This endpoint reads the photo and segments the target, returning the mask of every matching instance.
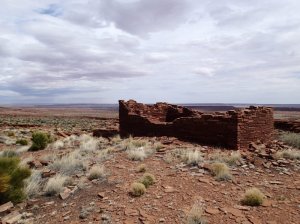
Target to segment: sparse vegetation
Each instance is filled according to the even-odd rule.
[[[28,140],[26,139],[18,139],[16,142],[16,144],[23,145],[23,146],[28,145]]]
[[[200,152],[201,151],[195,150],[189,150],[191,149],[188,150],[184,153],[182,157],[184,162],[187,164],[192,165],[196,165],[203,160],[202,155]]]
[[[206,224],[207,222],[203,215],[203,207],[201,203],[199,202],[194,204],[189,212],[188,211],[187,218],[187,224]]]
[[[29,151],[35,151],[42,150],[46,148],[48,144],[49,143],[51,142],[51,138],[50,135],[42,132],[34,132],[32,135],[32,145],[29,149]]]
[[[13,157],[17,157],[18,155],[18,153],[16,151],[12,150],[4,150],[3,152],[2,150],[1,156],[4,157],[9,157],[9,158]]]
[[[3,156],[1,157],[0,158],[0,204],[4,203],[9,201],[18,202],[22,201],[25,197],[24,188],[24,180],[30,176],[31,174],[31,170],[26,167],[21,167],[20,165],[20,161],[18,157],[9,157]]]
[[[220,181],[224,181],[232,179],[232,174],[231,176],[230,171],[228,167],[225,163],[215,163],[211,164],[211,171],[216,180]]]
[[[144,173],[144,174],[141,178],[139,182],[141,183],[147,188],[151,185],[153,185],[156,181],[155,177],[153,177],[155,176],[149,173]]]
[[[91,180],[96,179],[100,179],[105,178],[107,174],[106,173],[105,168],[103,166],[99,166],[100,165],[96,166],[93,166],[90,170],[88,174],[88,179]]]
[[[143,161],[147,156],[145,151],[143,147],[138,148],[132,149],[131,149],[127,151],[127,155],[129,159],[136,161]]]
[[[285,143],[286,144],[294,147],[300,149],[300,134],[298,133],[287,132],[283,132],[279,137],[279,139]]]
[[[71,175],[75,173],[76,171],[80,171],[85,169],[85,165],[83,160],[78,150],[73,152],[65,156],[60,159],[55,159],[53,163],[49,165],[50,168],[56,171],[58,171],[66,175]]]
[[[299,160],[300,158],[300,150],[294,149],[290,149],[286,150],[280,151],[275,154],[275,157],[279,159],[282,158],[296,160],[296,159]]]
[[[37,196],[40,193],[41,189],[42,181],[41,172],[36,170],[33,170],[31,176],[27,179],[25,181],[25,192],[27,197],[30,198]]]
[[[130,190],[131,195],[136,196],[134,197],[138,197],[142,195],[146,192],[146,188],[144,184],[136,182],[132,184],[131,187],[131,192]]]
[[[243,161],[242,160],[240,152],[236,151],[237,152],[231,152],[230,154],[222,152],[216,152],[212,154],[209,156],[210,160],[214,161],[215,162],[222,162],[228,164],[230,166],[234,166],[239,164]]]
[[[260,206],[263,202],[265,196],[264,195],[259,189],[255,188],[251,188],[247,190],[246,191],[244,197],[241,201],[241,202],[243,205],[254,206]]]
[[[146,165],[144,164],[140,164],[137,168],[137,172],[145,172],[146,170]]]
[[[65,183],[66,183],[68,177],[58,174],[57,175],[49,179],[45,186],[44,190],[46,195],[48,196],[52,196],[58,194],[63,191]]]

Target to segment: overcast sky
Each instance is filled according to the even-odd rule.
[[[0,15],[0,104],[29,103],[117,103],[118,99],[134,99],[144,102],[166,101],[176,103],[300,103],[300,0],[292,0],[139,0],[1,0]]]

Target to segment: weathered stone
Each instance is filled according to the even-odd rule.
[[[14,207],[12,206],[14,206],[12,202],[8,202],[6,203],[1,205],[0,208],[0,213],[4,212],[12,208]]]
[[[163,103],[159,103],[152,105],[147,105],[139,103],[133,100],[125,101],[119,100],[119,112],[120,134],[123,136],[133,135],[134,136],[163,136],[176,137],[180,139],[193,141],[205,144],[216,145],[220,145],[225,147],[238,149],[242,148],[247,149],[250,143],[259,140],[263,143],[272,140],[273,134],[273,109],[265,107],[251,107],[247,109],[238,109],[221,114],[204,114],[198,111],[179,106]]]
[[[22,215],[17,211],[15,211],[3,217],[1,221],[3,222],[1,223],[12,224],[18,222],[22,217]]]

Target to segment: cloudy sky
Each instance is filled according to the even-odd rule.
[[[193,103],[300,103],[300,0],[294,0],[167,0],[1,0],[0,15],[0,104],[79,103],[116,103],[118,99],[134,99],[144,102],[166,101],[176,103],[188,102]]]

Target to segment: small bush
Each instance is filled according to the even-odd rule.
[[[29,151],[35,151],[42,150],[46,148],[48,144],[49,143],[51,142],[51,138],[49,134],[44,133],[40,132],[34,132],[32,135],[32,145],[29,149]]]
[[[203,216],[203,207],[201,203],[195,203],[189,212],[188,211],[187,218],[187,224],[206,224],[207,222],[205,218]]]
[[[276,158],[282,158],[296,160],[296,159],[299,160],[300,158],[300,150],[294,149],[288,149],[290,150],[285,150],[277,152],[275,155]]]
[[[0,204],[3,203],[10,201],[16,202],[20,202],[25,198],[24,189],[24,180],[29,177],[31,173],[30,169],[22,167],[19,166],[20,161],[18,157],[0,157]]]
[[[23,146],[28,145],[28,140],[26,139],[20,139],[16,141],[16,144],[23,145]]]
[[[243,199],[242,198],[241,202],[243,205],[254,206],[259,206],[263,203],[264,195],[259,189],[255,188],[251,188],[246,191],[246,192]]]
[[[51,148],[56,149],[54,150],[58,150],[64,148],[64,142],[60,140],[58,140],[54,142],[51,146]]]
[[[131,195],[132,195],[136,197],[138,197],[142,195],[146,192],[146,188],[144,184],[135,182],[135,184],[134,182],[131,186],[131,193],[130,191]]]
[[[102,166],[93,166],[90,170],[88,174],[88,179],[90,180],[97,179],[101,179],[106,177],[106,172],[104,167]]]
[[[287,144],[296,148],[299,148],[300,150],[300,134],[298,133],[287,132],[283,132],[279,137],[280,140]]]
[[[146,165],[144,164],[140,164],[137,168],[137,172],[145,172],[146,170]]]
[[[144,174],[140,180],[139,182],[143,184],[147,189],[149,186],[154,184],[156,180],[154,176],[155,175],[153,175],[149,173],[144,173]]]
[[[68,178],[65,176],[63,176],[59,174],[55,176],[51,178],[50,178],[45,186],[44,190],[46,195],[48,196],[52,196],[58,194],[62,192],[64,188],[64,186]]]
[[[232,179],[232,174],[231,176],[230,171],[228,167],[225,163],[213,163],[211,166],[211,171],[216,180],[220,181],[224,181]]]

